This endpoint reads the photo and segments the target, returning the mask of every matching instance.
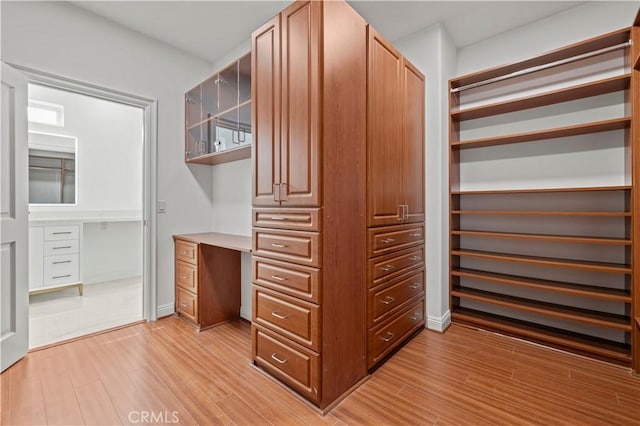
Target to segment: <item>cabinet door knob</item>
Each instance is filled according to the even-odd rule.
[[[395,298],[390,296],[386,296],[385,299],[380,301],[382,303],[388,305],[394,302],[395,300]]]
[[[183,307],[188,307],[189,305],[188,303],[182,302],[179,304]]]
[[[279,358],[276,353],[273,353],[271,356],[272,359],[281,364],[285,364],[287,361],[287,359],[283,359],[285,360]]]
[[[380,339],[386,342],[388,342],[392,340],[395,336],[395,334],[391,332],[387,332],[385,336],[387,337],[380,337]]]

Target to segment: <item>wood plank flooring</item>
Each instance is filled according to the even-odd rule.
[[[454,325],[444,334],[424,330],[374,374],[368,381],[323,418],[300,400],[251,366],[250,325],[242,321],[230,323],[199,333],[175,316],[155,322],[137,325],[31,353],[0,376],[1,425],[61,425],[172,424],[303,425],[307,424],[356,425],[406,425],[565,424],[640,425],[640,376],[633,376],[628,369],[545,348],[499,335]]]

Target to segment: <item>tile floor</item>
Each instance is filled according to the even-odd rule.
[[[49,293],[30,296],[29,311],[29,347],[34,348],[137,321],[143,319],[142,277],[133,277],[125,279],[92,284],[84,286],[84,296],[79,296],[77,289],[71,288]]]

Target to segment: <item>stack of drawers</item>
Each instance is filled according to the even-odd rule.
[[[199,315],[198,292],[198,262],[197,249],[198,245],[192,242],[175,239],[175,287],[176,312],[198,326],[199,329],[201,326]]]
[[[255,208],[253,215],[253,247],[252,251],[253,307],[252,337],[253,341],[253,358],[258,365],[314,402],[320,401],[321,337],[322,333],[321,318],[321,238],[320,209],[285,209]]]
[[[368,330],[368,368],[372,368],[416,331],[424,326],[425,299],[424,278],[424,224],[407,224],[403,225],[368,228],[368,293],[367,308]]]
[[[30,284],[29,288],[31,292],[67,287],[71,285],[77,286],[82,296],[82,286],[80,282],[80,225],[72,225],[50,226],[31,226],[29,231],[30,253]]]

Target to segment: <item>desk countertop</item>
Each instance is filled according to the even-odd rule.
[[[178,234],[173,236],[175,239],[179,239],[195,243],[208,245],[230,249],[250,253],[252,244],[252,238],[247,236],[210,232],[210,233]]]

